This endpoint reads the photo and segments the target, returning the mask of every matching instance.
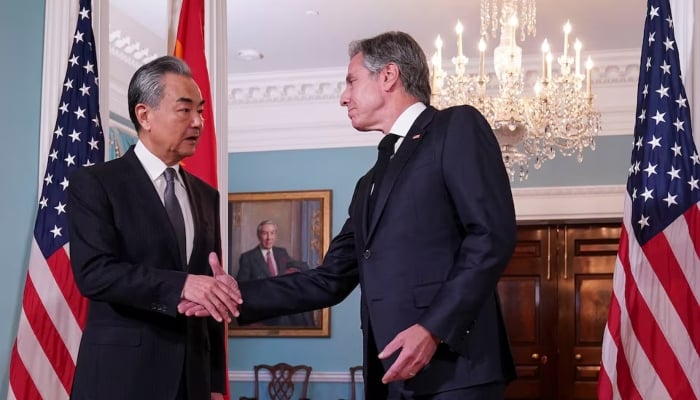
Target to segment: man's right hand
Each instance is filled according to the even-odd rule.
[[[183,292],[183,299],[178,305],[179,312],[188,316],[204,317],[211,316],[218,321],[222,322],[222,316],[227,322],[231,322],[231,314],[236,318],[239,314],[238,307],[242,302],[241,294],[235,279],[226,273],[220,263],[216,254],[212,251],[209,256],[209,261],[214,277],[199,275],[188,275]],[[188,283],[190,288],[188,291]]]

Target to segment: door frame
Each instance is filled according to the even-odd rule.
[[[518,223],[529,221],[569,221],[590,220],[599,221],[622,218],[626,187],[625,185],[595,185],[593,186],[564,186],[529,188],[516,188],[512,189]]]

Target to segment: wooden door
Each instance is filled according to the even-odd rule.
[[[559,344],[560,354],[558,399],[597,399],[597,381],[600,368],[602,337],[607,320],[612,291],[612,278],[617,255],[620,227],[619,225],[582,225],[568,226],[561,229],[565,235],[558,235],[558,248],[563,249],[560,253],[561,267],[558,281],[559,291]]]
[[[554,398],[556,390],[556,363],[557,332],[554,328],[557,323],[557,308],[556,277],[552,267],[552,229],[546,226],[519,227],[516,248],[506,272],[499,282],[498,289],[507,330],[514,356],[518,378],[507,387],[506,397],[510,399],[543,399]]]
[[[515,253],[504,275],[499,282],[498,289],[519,378],[508,386],[506,393],[507,399],[595,399],[603,330],[606,323],[612,288],[612,279],[620,231],[620,223],[607,224],[562,224],[523,226],[518,228],[518,238]]]

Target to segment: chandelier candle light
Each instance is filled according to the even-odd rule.
[[[527,178],[529,161],[534,158],[534,167],[539,170],[544,160],[553,159],[558,152],[566,156],[576,154],[578,162],[582,162],[584,147],[595,149],[595,137],[600,129],[600,113],[594,109],[591,88],[591,71],[593,63],[589,56],[585,64],[585,74],[581,73],[581,54],[582,44],[577,38],[574,43],[572,56],[569,46],[572,25],[567,21],[563,28],[564,37],[563,54],[557,58],[560,73],[554,77],[552,70],[553,56],[549,42],[545,39],[541,46],[542,60],[541,71],[534,85],[532,98],[523,94],[525,72],[522,67],[522,50],[517,43],[517,33],[520,26],[520,41],[524,41],[526,34],[535,36],[535,0],[481,0],[481,38],[478,45],[479,55],[478,73],[471,75],[466,73],[468,58],[464,56],[462,44],[463,25],[458,21],[455,30],[457,37],[457,56],[453,57],[454,73],[448,73],[442,69],[442,40],[439,35],[435,41],[436,51],[432,57],[432,103],[438,108],[467,104],[474,106],[485,116],[495,133],[501,147],[504,163],[512,181],[517,173],[521,181]],[[490,76],[485,71],[486,40],[489,28],[493,38],[500,29],[499,45],[494,49],[493,62],[498,89],[486,91]]]

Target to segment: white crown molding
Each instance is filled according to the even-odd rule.
[[[602,185],[598,186],[570,186],[531,188],[518,188],[512,189],[516,212],[516,217],[519,222],[530,221],[572,220],[591,219],[620,219],[623,215],[624,196],[626,189],[624,185]]]
[[[358,134],[350,125],[345,112],[338,104],[339,97],[345,86],[346,67],[266,73],[228,74],[229,121],[228,130],[228,152],[243,152],[371,146],[376,145],[378,135]],[[633,131],[639,62],[639,49],[623,49],[616,51],[597,52],[591,55],[596,63],[592,75],[596,106],[601,111],[603,129],[600,135],[627,135]],[[523,61],[527,69],[526,81],[534,80],[537,75],[538,60],[531,56]]]
[[[330,98],[336,101],[345,86],[346,67],[289,71],[280,71],[265,73],[229,74],[228,80],[230,89],[229,100],[232,105],[245,104],[311,101],[326,100]],[[592,73],[593,85],[603,85],[636,83],[639,69],[639,49],[626,49],[625,50],[597,52],[592,56],[597,61]],[[540,71],[537,67],[539,59],[527,56],[523,62],[526,68],[525,73],[525,87],[532,86],[540,75]],[[494,74],[490,75],[489,87],[495,88],[497,84]],[[475,72],[468,68],[466,72],[471,73]]]
[[[116,59],[120,60],[124,65],[119,67],[125,68],[130,72],[125,75],[131,75],[130,71],[134,71],[139,67],[148,62],[162,55],[161,53],[163,37],[166,33],[162,31],[161,35],[155,33],[149,28],[142,25],[132,18],[117,8],[113,8],[110,18],[108,37],[105,42],[108,46],[110,55]]]
[[[345,67],[291,71],[280,71],[269,73],[228,74],[229,90],[229,101],[231,105],[244,104],[252,104],[327,100],[330,99],[337,100],[345,85],[344,77],[347,71]]]

